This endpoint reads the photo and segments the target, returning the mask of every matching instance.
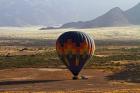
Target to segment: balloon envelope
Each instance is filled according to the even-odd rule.
[[[56,50],[59,56],[62,61],[73,74],[74,76],[78,76],[79,73],[88,59],[91,57],[94,52],[95,48],[94,40],[90,36],[83,32],[74,31],[64,32],[57,40],[56,43]]]

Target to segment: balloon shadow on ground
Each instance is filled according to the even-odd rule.
[[[0,85],[16,85],[25,84],[29,84],[42,83],[47,83],[51,82],[64,81],[62,80],[23,80],[21,81],[0,81]]]
[[[112,80],[123,80],[127,82],[140,83],[140,64],[136,63],[132,63],[130,64],[126,64],[124,69],[118,72],[111,75],[107,76],[107,79]]]

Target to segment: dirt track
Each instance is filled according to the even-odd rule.
[[[121,82],[117,82],[119,81],[114,82],[110,81],[105,78],[108,75],[112,73],[110,72],[101,70],[87,69],[82,71],[81,74],[84,75],[85,75],[90,79],[86,80],[71,80],[71,74],[68,70],[62,69],[41,69],[27,68],[29,69],[23,68],[18,69],[0,70],[0,91],[23,91],[21,90],[28,91],[65,91],[69,90],[70,91],[74,90],[83,91],[108,91],[122,89],[140,89],[140,84],[136,84]]]

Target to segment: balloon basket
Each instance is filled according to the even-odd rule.
[[[74,76],[72,79],[74,80],[78,80],[79,79],[78,76]]]
[[[76,80],[87,80],[89,78],[85,76],[79,76],[81,77],[75,76],[71,79]]]

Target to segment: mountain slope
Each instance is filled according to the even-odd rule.
[[[46,26],[63,24],[69,22],[81,20],[88,20],[96,17],[97,15],[94,14],[98,13],[96,14],[101,14],[102,11],[96,11],[95,7],[97,6],[95,4],[93,7],[94,0],[89,0],[89,2],[88,2],[85,0],[0,0],[0,26],[19,26],[38,25],[44,25]],[[107,9],[103,9],[103,11],[105,10]],[[86,6],[87,5],[89,6]]]
[[[66,11],[65,7],[66,5],[64,4],[64,6],[60,6],[61,4],[69,2],[72,2],[69,0],[66,2],[66,0],[60,0],[65,2],[59,2],[56,0],[0,0],[0,26],[19,26],[36,25],[46,25],[59,24],[74,20],[68,18],[74,18],[75,14],[76,14],[75,11],[74,11],[69,8]],[[66,8],[69,7],[68,5]],[[62,11],[64,12],[61,12]]]
[[[112,9],[108,12],[102,16],[99,17],[94,20],[90,21],[91,26],[90,26],[91,28],[93,24],[94,27],[107,27],[118,26],[122,26],[129,25],[129,22],[125,15],[124,11],[119,8],[120,7],[116,7]]]
[[[44,7],[42,6],[38,8],[37,9],[38,4],[37,6],[35,2],[33,3],[30,2],[30,0],[5,0],[5,1],[3,0],[1,1],[0,2],[1,3],[0,10],[1,15],[0,18],[0,26],[19,26],[34,25],[44,24],[44,20],[43,22],[44,19],[48,19],[52,20],[51,19],[50,15],[46,15],[45,11],[41,11],[44,9],[40,9]],[[8,2],[10,3],[7,3]]]
[[[135,25],[140,25],[140,3],[138,4],[132,8],[128,10],[125,12],[130,22]]]
[[[86,28],[101,27],[106,27],[119,26],[134,25],[140,25],[140,3],[138,3],[138,4],[126,11],[121,10],[119,7],[114,8],[110,10],[110,11],[103,15],[98,17],[95,19],[90,21],[82,22],[73,22],[64,24],[61,28]]]
[[[125,26],[130,24],[126,16],[125,17],[125,12],[118,7],[116,7],[110,10],[110,11],[103,15],[98,17],[95,19],[90,21],[82,22],[73,22],[65,24],[60,28],[86,28],[101,27],[105,27],[120,26]]]

